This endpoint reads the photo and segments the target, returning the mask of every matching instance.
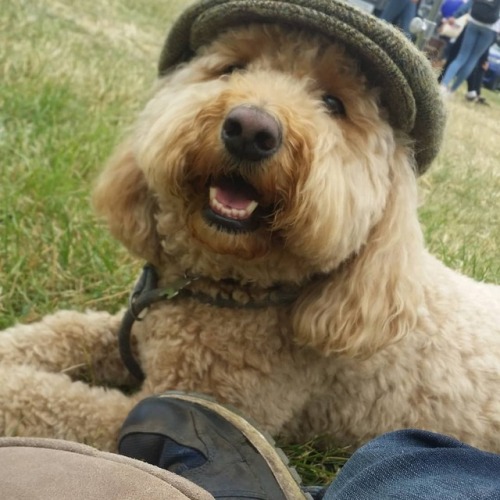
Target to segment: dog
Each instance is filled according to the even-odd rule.
[[[372,83],[346,45],[303,29],[271,23],[252,23],[227,29],[160,78],[136,124],[109,161],[95,187],[94,204],[115,237],[154,271],[149,291],[163,291],[144,307],[128,313],[124,351],[145,380],[136,385],[122,359],[117,338],[127,313],[61,311],[28,325],[15,325],[0,334],[0,432],[4,435],[51,437],[84,442],[105,450],[115,450],[119,428],[132,407],[143,397],[173,389],[203,393],[234,406],[272,434],[297,443],[322,435],[335,445],[356,447],[377,435],[399,428],[419,428],[448,434],[484,449],[500,452],[500,403],[495,395],[500,381],[500,287],[476,282],[449,269],[426,251],[417,215],[417,188],[414,140],[393,126],[379,86]]]

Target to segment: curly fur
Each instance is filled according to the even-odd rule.
[[[292,306],[272,306],[256,309],[217,307],[188,298],[155,304],[133,331],[146,380],[135,394],[126,395],[117,389],[97,387],[131,383],[118,356],[116,334],[121,314],[60,312],[34,325],[15,326],[0,335],[1,375],[0,431],[5,434],[34,435],[74,439],[112,450],[120,423],[137,399],[172,388],[209,393],[238,407],[270,431],[296,441],[324,434],[338,444],[358,445],[380,433],[399,428],[415,427],[446,433],[486,449],[500,451],[500,403],[494,398],[500,379],[500,288],[479,283],[448,269],[425,251],[417,216],[417,193],[411,141],[389,125],[377,92],[359,70],[356,60],[339,45],[305,33],[268,26],[252,26],[225,33],[190,61],[161,79],[132,131],[109,162],[96,185],[94,200],[114,236],[136,255],[157,267],[162,285],[186,273],[200,277],[197,287],[210,293],[223,285],[242,302],[277,285],[299,291]],[[233,160],[220,139],[221,124],[231,109],[242,104],[262,108],[282,123],[283,143],[277,152],[257,166]],[[201,213],[207,203],[209,179],[236,171],[257,190],[261,206],[273,207],[254,231],[234,234],[207,222]],[[330,113],[323,100],[325,93],[338,97],[346,108],[345,116]],[[82,366],[91,366],[92,385],[81,381]]]

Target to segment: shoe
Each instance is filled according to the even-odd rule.
[[[476,91],[469,91],[465,94],[465,98],[466,100],[471,102],[476,100],[478,96]]]
[[[147,462],[186,478],[212,494],[215,499],[264,500],[303,500],[313,498],[301,489],[299,477],[294,470],[287,467],[287,460],[282,451],[276,448],[271,438],[266,436],[236,411],[205,396],[174,391],[147,398],[139,403],[128,415],[120,431],[118,449],[120,454]]]
[[[444,101],[448,100],[451,96],[452,93],[450,89],[446,86],[442,84],[438,87],[440,88],[440,93]]]
[[[477,96],[474,101],[477,105],[478,104],[489,106],[489,104],[485,98],[481,96]]]

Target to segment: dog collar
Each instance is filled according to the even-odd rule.
[[[231,288],[235,288],[235,283],[230,280],[224,280],[220,282],[209,282],[212,286],[199,277],[186,275],[165,286],[158,286],[158,276],[152,264],[146,264],[130,295],[128,308],[125,313],[119,331],[119,348],[121,357],[127,368],[134,377],[140,381],[145,379],[144,373],[132,351],[131,338],[132,324],[143,319],[148,308],[157,302],[187,298],[193,299],[203,303],[217,307],[247,309],[258,309],[262,308],[291,305],[297,298],[301,289],[281,286],[277,286],[262,290],[260,294],[252,294],[250,288],[238,287],[236,293],[231,293]],[[201,282],[199,287],[188,288],[197,281]],[[213,290],[217,287],[218,291]]]

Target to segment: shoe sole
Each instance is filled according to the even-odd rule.
[[[254,425],[248,417],[243,417],[237,409],[229,405],[225,405],[218,403],[207,395],[195,393],[187,393],[179,391],[170,391],[157,396],[159,397],[172,398],[187,401],[209,409],[222,417],[229,422],[241,432],[255,448],[267,463],[287,500],[312,500],[311,496],[303,491],[300,486],[301,480],[296,470],[288,465],[289,461],[283,451],[275,446],[275,442],[269,434],[261,431]]]

